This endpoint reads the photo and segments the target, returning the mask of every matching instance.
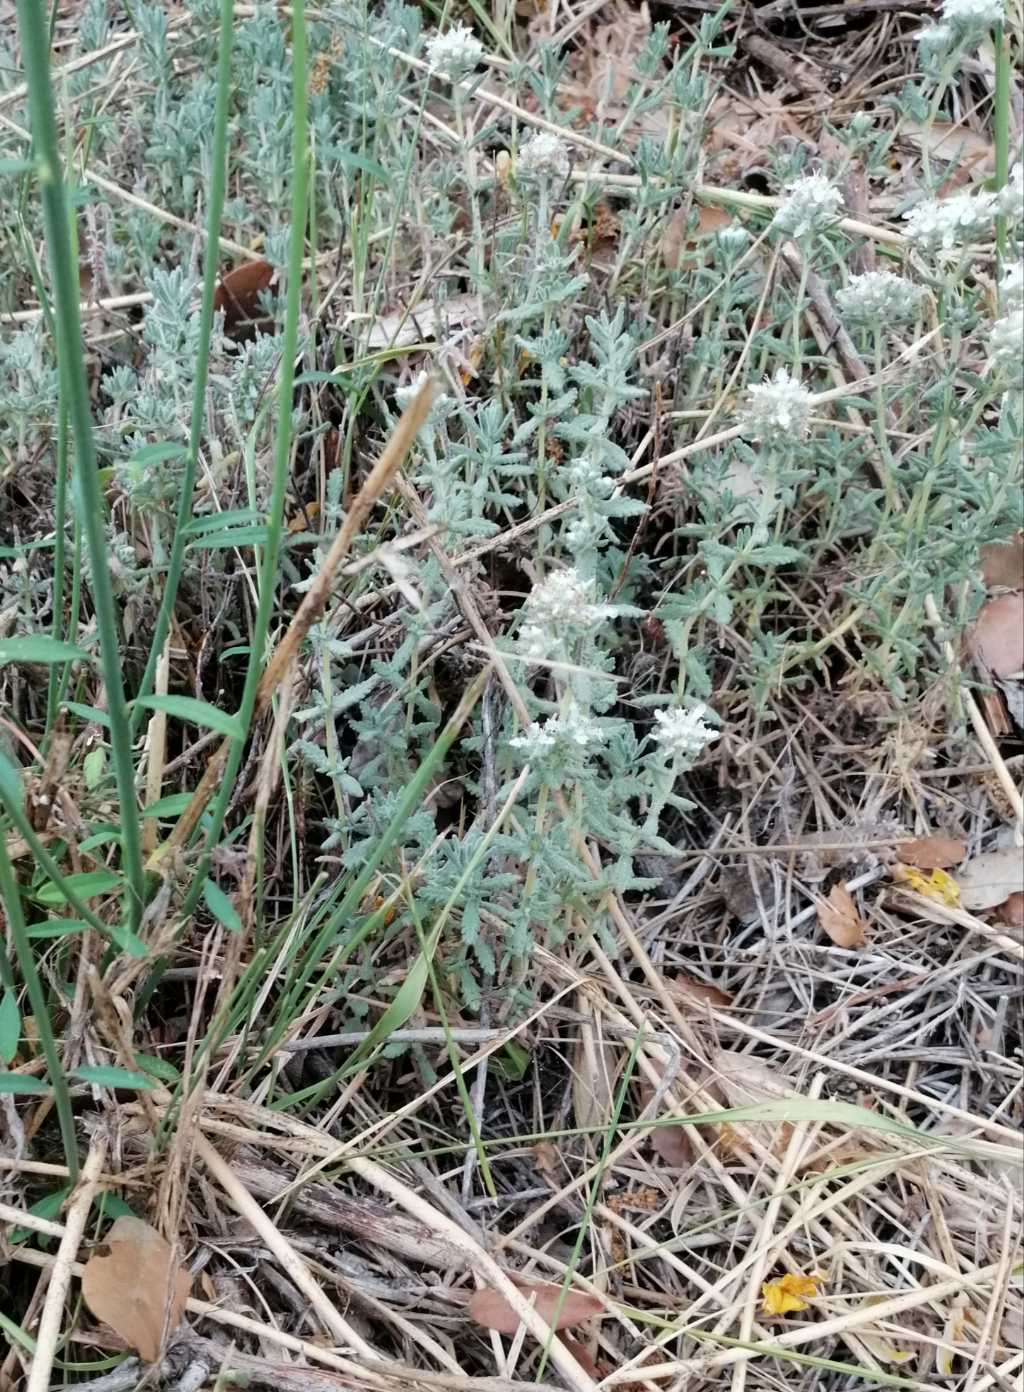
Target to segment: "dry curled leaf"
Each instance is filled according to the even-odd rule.
[[[865,925],[859,914],[849,890],[842,884],[837,884],[831,890],[827,899],[818,904],[818,921],[821,928],[834,944],[843,948],[862,947],[865,942]]]
[[[545,1283],[531,1283],[515,1280],[525,1299],[533,1303],[535,1309],[543,1320],[557,1330],[573,1327],[601,1314],[603,1307],[600,1299],[584,1292],[570,1289],[563,1294],[561,1285]],[[516,1333],[521,1323],[519,1316],[502,1294],[490,1288],[482,1288],[474,1293],[468,1304],[468,1313],[475,1322],[485,1328],[509,1335]]]
[[[82,1295],[91,1313],[121,1336],[147,1363],[157,1361],[164,1333],[174,1331],[181,1319],[191,1288],[191,1278],[185,1270],[174,1264],[172,1249],[155,1228],[134,1216],[122,1216],[115,1221],[107,1238],[88,1259],[82,1278]]]
[[[683,1004],[702,1006],[706,1004],[716,1008],[728,1009],[732,1004],[732,997],[715,986],[701,981],[685,973],[678,973],[674,976],[665,978],[665,985],[671,995]]]
[[[251,330],[259,316],[259,296],[269,287],[274,275],[274,267],[265,259],[241,264],[222,277],[214,296],[214,309],[224,313],[225,330],[230,334],[236,333],[245,336],[247,330]]]
[[[963,843],[955,839],[940,835],[934,835],[914,839],[901,843],[896,849],[900,860],[905,864],[921,870],[946,869],[963,861],[966,852]]]
[[[784,1315],[788,1313],[801,1311],[808,1308],[805,1297],[813,1297],[817,1295],[819,1277],[788,1273],[782,1277],[762,1284],[762,1307],[765,1315]]]
[[[988,543],[980,547],[981,571],[986,589],[1024,590],[1024,531],[1020,531],[1008,541]]]
[[[1021,892],[1024,882],[1024,853],[1019,847],[1005,847],[974,857],[957,872],[963,906],[970,911],[977,912],[994,908],[1005,903],[1010,895]]]
[[[996,908],[995,917],[1000,923],[1019,929],[1024,929],[1024,892],[1018,891],[1009,895],[1007,899]]]
[[[1018,675],[1024,668],[1024,592],[1003,593],[989,599],[979,613],[970,641],[972,653],[995,677],[1004,678]]]

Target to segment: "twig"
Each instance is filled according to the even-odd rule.
[[[51,1373],[59,1339],[65,1299],[69,1288],[78,1250],[106,1155],[106,1138],[101,1134],[94,1138],[82,1170],[78,1185],[70,1203],[63,1234],[54,1262],[40,1320],[35,1352],[25,1392],[49,1392]]]
[[[197,1131],[194,1140],[195,1154],[200,1158],[241,1216],[250,1224],[274,1255],[292,1282],[306,1297],[324,1327],[329,1333],[364,1357],[375,1361],[379,1356],[370,1344],[340,1314],[311,1275],[303,1260],[261,1207],[238,1180],[231,1168],[207,1139]]]

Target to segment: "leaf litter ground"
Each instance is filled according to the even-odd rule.
[[[138,1066],[140,1057],[193,1071],[192,1092],[80,1090],[82,1135],[103,1139],[105,1215],[68,1259],[84,1261],[85,1310],[68,1303],[65,1381],[105,1392],[142,1385],[137,1361],[106,1370],[102,1359],[164,1350],[151,1377],[165,1387],[505,1389],[516,1386],[798,1388],[1008,1386],[1020,1370],[1020,924],[998,914],[1015,887],[1012,788],[1022,762],[1011,716],[979,743],[947,678],[901,704],[859,660],[864,643],[834,605],[841,574],[810,570],[793,577],[788,603],[827,656],[810,681],[756,694],[738,677],[763,616],[737,615],[721,625],[715,704],[727,715],[723,735],[687,782],[694,812],[672,824],[675,854],[651,853],[642,869],[657,887],[612,905],[612,943],[583,932],[532,952],[515,1011],[500,993],[442,1018],[425,989],[428,942],[382,882],[357,907],[394,929],[375,953],[366,1028],[332,996],[332,965],[266,1057],[260,1013],[283,992],[293,955],[277,938],[226,933],[224,909],[196,932],[167,939],[167,965],[149,999],[138,999],[139,967],[84,962],[64,1034],[86,1044],[86,1061]],[[716,184],[765,192],[763,150],[781,140],[825,156],[832,126],[911,73],[920,5],[811,6],[797,23],[769,5],[739,16],[706,151]],[[47,1109],[4,1097],[5,1318],[31,1332],[69,1215]],[[585,121],[621,119],[651,20],[638,6],[521,4],[512,31],[521,52],[555,31],[571,51],[558,102]],[[492,648],[508,617],[500,593],[521,590],[535,525],[515,522],[444,563],[468,581],[458,621],[434,637],[439,684],[457,699],[481,666],[479,613]],[[367,316],[333,254],[319,268],[331,326],[362,325],[369,350],[400,346],[412,377],[417,346],[440,342],[469,382],[481,362],[475,297]],[[876,188],[855,216],[886,234],[901,181],[923,156],[948,161],[951,187],[985,177],[992,148],[978,105],[987,86],[983,52],[965,116],[930,128],[906,124],[891,188]],[[624,544],[628,561],[653,553],[686,518],[685,479],[665,460],[636,484],[652,508]],[[266,774],[269,728],[245,775],[265,796],[269,853],[262,908],[290,902],[285,800]],[[392,553],[387,580],[336,631],[368,650],[393,644],[392,614],[415,587],[407,566]],[[619,218],[605,205],[591,221],[589,250],[608,296],[644,294]],[[1017,674],[1000,611],[1020,605],[1019,557],[997,573],[976,650],[1000,680]],[[648,618],[634,622],[617,656],[618,676],[641,687],[669,662],[652,586]],[[478,759],[457,740],[429,793],[455,829],[478,815],[463,775]],[[662,258],[683,271],[717,221],[691,229],[684,216],[662,239]],[[248,249],[254,270],[222,305],[246,326],[255,316],[267,266]],[[164,770],[194,787],[217,732],[169,754]],[[632,455],[657,420],[644,407],[621,412],[618,443]],[[682,42],[706,6],[682,3],[652,7]],[[295,533],[309,533],[327,499],[315,486],[296,499]],[[0,1386],[21,1387],[31,1352],[14,1340],[0,1371]],[[218,577],[212,573],[202,613],[220,642]],[[312,836],[300,846],[308,883],[327,866]],[[376,267],[403,306],[407,265]],[[149,917],[155,936],[172,917],[173,883]],[[246,1014],[226,1016],[237,982],[249,980]],[[425,964],[408,1010],[401,992],[414,960]],[[228,846],[218,866],[253,894]],[[311,408],[331,415],[331,387],[312,386]],[[665,138],[661,113],[650,112],[636,134]],[[188,62],[188,23],[176,30],[171,50]],[[112,98],[116,110],[139,77],[130,68]],[[152,1295],[173,1285],[177,1293],[159,1318]],[[128,1212],[147,1216],[175,1243],[172,1249]],[[341,446],[327,431],[317,474]],[[940,635],[921,631],[914,639],[942,656]],[[429,531],[406,494],[410,525]],[[839,336],[825,350],[845,370]],[[620,160],[606,182],[631,178]],[[484,704],[507,699],[491,681]],[[89,339],[102,352],[103,320]]]

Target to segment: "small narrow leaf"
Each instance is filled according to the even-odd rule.
[[[0,666],[10,662],[21,662],[41,664],[54,664],[79,659],[88,659],[88,654],[77,645],[42,635],[26,635],[0,639]]]
[[[244,732],[237,716],[222,710],[196,698],[183,695],[150,695],[134,703],[144,708],[165,713],[212,730],[235,739],[241,738]]]
[[[16,996],[12,990],[6,988],[0,998],[0,1060],[9,1065],[16,1056],[21,1034],[21,1021]]]
[[[114,1066],[81,1066],[72,1070],[70,1076],[77,1080],[103,1087],[148,1090],[155,1086],[154,1079],[142,1073]]]
[[[211,913],[231,933],[241,933],[243,927],[241,919],[229,896],[212,879],[206,878],[203,887],[203,899]]]
[[[107,870],[100,870],[69,874],[63,877],[64,883],[80,899],[87,899],[108,893],[120,887],[123,882],[120,874]],[[68,901],[60,886],[50,883],[39,887],[34,894],[34,898],[43,905],[58,906]]]
[[[43,1080],[23,1074],[0,1072],[0,1093],[24,1095],[48,1095],[50,1091],[49,1085]]]
[[[167,442],[148,444],[129,456],[126,463],[139,466],[151,464],[183,458],[186,454],[186,448],[182,443]]]

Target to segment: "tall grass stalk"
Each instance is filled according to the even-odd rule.
[[[75,453],[73,481],[91,563],[91,586],[110,724],[111,755],[120,805],[122,864],[126,879],[125,924],[132,933],[139,928],[144,902],[144,879],[130,727],[122,676],[122,659],[107,551],[104,501],[99,480],[84,359],[78,297],[77,269],[72,260],[67,201],[62,173],[50,79],[48,24],[43,7],[35,0],[18,0],[17,10],[25,67],[37,174],[54,296],[60,391],[66,397]]]
[[[271,495],[267,519],[266,543],[261,562],[258,606],[252,632],[246,677],[238,713],[242,735],[233,742],[216,799],[212,803],[203,855],[181,910],[184,917],[193,911],[201,895],[210,857],[218,842],[253,717],[276,594],[292,436],[293,399],[303,272],[306,221],[309,210],[309,185],[307,41],[304,0],[292,0],[292,182],[286,306],[282,342],[281,370],[277,396],[278,411]]]
[[[226,188],[227,134],[231,81],[231,64],[234,18],[234,0],[221,0],[218,41],[217,81],[206,227],[203,290],[200,317],[200,328],[189,436],[175,528],[167,564],[165,584],[146,667],[137,694],[141,697],[150,693],[158,660],[168,634],[182,572],[188,539],[186,525],[191,517],[194,488],[205,410],[216,285],[219,260],[219,236]],[[147,712],[138,705],[132,715],[133,731]]]
[[[19,890],[3,836],[0,834],[0,897],[5,907],[9,930],[31,1010],[53,1093],[66,1163],[72,1185],[77,1180],[79,1167],[74,1123],[69,1090],[52,1028],[49,1005],[40,980],[21,905]],[[24,0],[20,8],[31,4],[34,0]]]

